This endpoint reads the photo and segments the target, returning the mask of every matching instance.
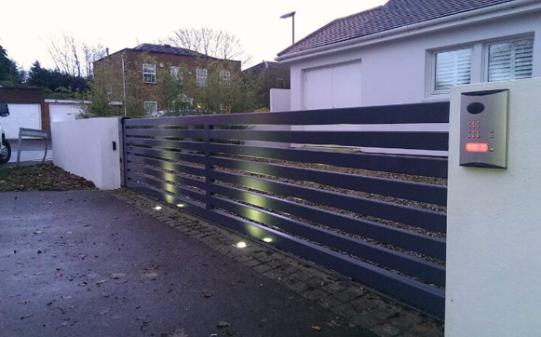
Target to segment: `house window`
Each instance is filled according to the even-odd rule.
[[[143,79],[145,83],[156,83],[156,65],[154,64],[143,64]]]
[[[157,102],[155,101],[144,101],[144,112],[146,116],[152,116],[156,115],[157,111]]]
[[[220,79],[225,82],[228,82],[228,84],[231,80],[231,74],[229,70],[221,70],[220,73]]]
[[[207,83],[208,73],[207,69],[201,68],[196,68],[196,85],[200,87],[202,87],[206,86]]]
[[[434,86],[433,84],[434,93],[448,92],[451,87],[464,84],[469,84],[471,80],[472,48],[461,49],[438,52],[434,54],[435,65]]]
[[[488,45],[488,66],[487,73],[489,82],[528,78],[532,77],[533,43],[533,39],[522,39],[496,42]]]
[[[174,78],[176,80],[182,81],[183,77],[182,75],[181,68],[177,66],[171,66],[170,69],[170,73],[173,79]]]

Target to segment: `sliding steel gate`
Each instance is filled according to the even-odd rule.
[[[315,262],[439,317],[444,315],[446,204],[447,158],[441,157],[366,153],[364,147],[446,151],[448,147],[448,132],[427,131],[426,123],[449,123],[449,103],[436,103],[272,113],[254,113],[123,120],[124,184],[167,203],[184,207],[189,211],[248,236]],[[414,131],[374,131],[374,124],[419,124]]]

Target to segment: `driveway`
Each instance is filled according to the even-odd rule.
[[[106,192],[88,191],[0,193],[0,337],[68,336],[72,337],[181,336],[263,336],[297,337],[312,336],[370,336],[304,299],[284,287],[225,256],[221,256],[201,243],[141,212]]]

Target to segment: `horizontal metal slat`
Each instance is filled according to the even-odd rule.
[[[408,250],[417,252],[443,260],[445,260],[445,240],[419,234],[413,232],[387,226],[378,223],[352,217],[324,210],[320,208],[309,206],[252,191],[248,191],[229,186],[225,186],[216,184],[211,184],[210,191],[231,197],[237,200],[263,208],[287,213],[300,218],[325,225],[330,228],[334,228],[346,233],[361,235],[383,243],[387,243]]]
[[[209,152],[237,155],[254,156],[263,158],[278,159],[309,163],[316,163],[353,168],[384,171],[389,172],[436,177],[447,178],[447,159],[440,157],[430,157],[361,153],[342,153],[338,152],[310,150],[290,149],[266,147],[240,145],[209,143]]]
[[[128,145],[126,148],[127,155],[132,154],[157,158],[173,161],[182,161],[196,163],[200,164],[204,164],[206,160],[205,156],[201,155],[190,154],[183,152],[179,152],[171,151],[164,149],[156,149],[136,147]]]
[[[172,138],[178,138],[183,139],[187,138],[196,139],[203,139],[206,135],[206,130],[192,130],[173,128],[165,128],[157,127],[155,128],[146,128],[138,129],[126,128],[126,136],[129,137],[139,136],[140,137],[165,138],[165,137]]]
[[[274,195],[289,196],[300,198],[308,201],[358,213],[394,221],[442,233],[446,233],[446,215],[443,213],[385,202],[371,199],[346,195],[339,193],[312,188],[281,182],[273,181],[266,179],[241,175],[228,174],[224,172],[210,171],[211,178],[234,183]]]
[[[173,172],[167,171],[163,171],[155,168],[149,167],[140,167],[132,166],[129,170],[129,172],[135,172],[141,174],[149,175],[162,180],[166,182],[171,184],[176,185],[180,184],[180,187],[191,186],[202,190],[206,190],[206,185],[204,181],[201,181],[187,177],[181,176]]]
[[[425,150],[433,150],[444,151],[448,150],[448,132],[442,132],[430,131],[425,132],[379,131],[264,131],[242,130],[224,130],[214,129],[209,131],[209,137],[213,140],[234,140],[243,141],[250,140],[304,144],[355,146],[386,148],[412,149]]]
[[[205,144],[200,142],[196,142],[180,141],[164,139],[150,139],[146,138],[126,137],[126,144],[130,146],[140,147],[163,148],[168,148],[181,150],[191,150],[201,152],[203,152]]]
[[[416,258],[360,240],[356,240],[333,232],[306,224],[275,213],[237,202],[217,197],[212,199],[212,206],[220,208],[236,214],[240,216],[267,226],[276,227],[289,233],[326,246],[332,249],[354,255],[362,259],[369,260],[381,266],[396,270],[406,274],[443,287],[445,283],[445,272],[444,268],[438,265],[421,260],[423,259]]]
[[[429,123],[449,123],[449,102],[433,102],[431,103],[421,103],[394,105],[361,107],[299,111],[259,113],[240,113],[156,118],[134,119],[125,119],[125,125],[129,128],[135,127],[189,125],[216,125],[237,124],[252,125],[256,124],[283,125],[318,125],[341,124],[406,124]]]
[[[127,167],[129,169],[134,165],[142,165],[154,167],[158,169],[167,170],[175,170],[179,172],[193,175],[198,176],[203,176],[207,173],[204,168],[199,168],[195,167],[172,162],[164,161],[163,160],[137,156],[132,154],[128,154],[127,158],[128,162]]]
[[[143,183],[151,186],[156,189],[163,191],[165,193],[173,194],[179,196],[186,196],[196,201],[205,202],[205,195],[189,189],[184,188],[184,187],[172,184],[155,177],[146,176],[136,172],[130,171],[132,172],[128,172],[127,177],[131,184],[139,184]]]
[[[288,179],[309,181],[330,186],[400,198],[442,205],[446,205],[447,199],[447,189],[443,186],[426,184],[374,177],[357,175],[304,168],[298,168],[261,162],[231,159],[220,157],[211,157],[209,160],[210,164],[232,169],[245,171],[258,174],[269,175],[279,177],[284,177]]]

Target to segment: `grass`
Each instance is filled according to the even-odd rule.
[[[0,192],[17,191],[61,191],[87,189],[95,189],[93,183],[82,178],[69,173],[49,163],[27,166],[13,167],[0,169]]]

